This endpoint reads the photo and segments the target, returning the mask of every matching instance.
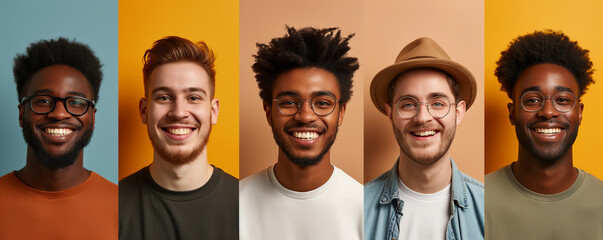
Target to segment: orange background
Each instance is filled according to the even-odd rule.
[[[268,0],[264,1],[240,1],[240,89],[240,112],[241,116],[240,127],[240,173],[241,179],[276,163],[278,152],[278,147],[273,139],[272,132],[266,120],[254,75],[251,66],[253,62],[252,56],[257,50],[256,43],[268,43],[272,38],[282,36],[286,33],[285,25],[292,26],[298,28],[309,26],[324,28],[337,26],[342,30],[342,34],[356,33],[356,37],[352,38],[350,56],[355,56],[362,60],[362,6],[363,1],[357,0],[345,0],[323,1],[319,0],[297,1]],[[334,144],[331,149],[331,160],[333,164],[340,168],[358,181],[363,183],[363,111],[364,85],[362,77],[363,67],[361,61],[361,67],[354,75],[354,93],[347,107],[343,123]]]
[[[364,144],[364,178],[365,182],[372,180],[391,168],[399,155],[400,149],[393,134],[392,127],[387,117],[379,112],[370,99],[369,89],[370,83],[375,74],[387,66],[393,64],[398,54],[406,44],[420,37],[427,36],[435,40],[447,53],[453,60],[462,64],[472,72],[477,82],[478,89],[477,98],[456,130],[456,135],[451,147],[451,155],[460,170],[478,180],[483,182],[484,157],[484,89],[483,85],[484,73],[483,57],[484,43],[484,8],[483,1],[476,1],[464,0],[459,1],[437,0],[413,1],[397,1],[379,0],[377,1],[365,1],[363,9],[364,18],[364,41],[361,65],[364,70]]]
[[[595,0],[590,0],[575,2],[571,1],[555,0],[522,1],[518,0],[501,0],[497,1],[487,1],[485,7],[485,54],[486,122],[486,169],[486,173],[494,171],[517,160],[518,144],[513,126],[509,123],[506,105],[511,101],[504,92],[499,90],[500,86],[494,74],[496,62],[500,57],[500,52],[506,49],[511,40],[517,37],[537,30],[550,29],[562,31],[583,48],[590,50],[590,58],[594,65],[595,72],[593,77],[598,83],[593,84],[582,98],[584,105],[583,117],[578,136],[573,147],[574,165],[579,168],[583,169],[603,180],[603,169],[601,135],[603,128],[601,124],[603,117],[603,84],[601,81],[603,66],[603,32],[601,28],[603,21],[603,16],[600,11],[603,7],[603,2]]]
[[[238,59],[239,55],[238,44],[239,36],[238,19],[238,0],[207,1],[191,0],[174,2],[155,0],[150,1],[131,0],[127,1],[119,1],[119,180],[152,162],[153,151],[145,126],[141,123],[138,107],[139,99],[144,96],[142,69],[143,65],[142,58],[145,50],[151,47],[153,42],[171,34],[186,38],[194,42],[204,40],[217,56],[216,65],[216,96],[220,101],[220,110],[218,122],[213,128],[208,145],[208,158],[211,163],[238,178],[238,139],[239,133],[238,100]]]

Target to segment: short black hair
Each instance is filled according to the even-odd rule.
[[[340,101],[344,104],[348,102],[352,94],[353,74],[359,67],[358,58],[346,56],[349,49],[349,41],[355,34],[351,34],[346,37],[342,37],[339,28],[331,28],[317,29],[312,27],[308,27],[297,30],[292,27],[286,26],[287,34],[282,37],[272,39],[269,44],[256,44],[258,48],[258,53],[254,55],[255,61],[252,68],[255,73],[256,80],[260,89],[260,96],[264,102],[271,102],[273,85],[279,75],[293,69],[314,67],[326,70],[331,73],[337,78],[341,94]]]
[[[521,73],[528,68],[535,65],[543,63],[550,63],[559,65],[565,68],[573,75],[577,82],[580,90],[580,96],[586,93],[588,86],[594,82],[592,75],[593,74],[592,63],[589,58],[589,51],[580,47],[576,41],[572,41],[563,32],[548,30],[544,30],[521,36],[513,40],[505,51],[501,52],[501,56],[497,63],[495,74],[501,84],[501,90],[505,91],[511,100],[514,85]]]
[[[102,65],[89,46],[74,40],[69,40],[60,36],[58,39],[43,40],[33,43],[27,48],[26,53],[17,55],[14,60],[14,65],[13,69],[14,79],[17,86],[18,102],[22,97],[22,89],[35,73],[48,66],[55,65],[66,65],[74,68],[81,72],[86,78],[92,88],[94,94],[93,99],[98,101],[98,94],[103,74],[101,70]]]

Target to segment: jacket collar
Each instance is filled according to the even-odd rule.
[[[455,203],[458,207],[466,208],[468,204],[467,202],[468,196],[467,197],[468,191],[467,187],[464,181],[464,177],[460,170],[456,166],[456,165],[451,158],[452,176],[452,187],[451,185],[452,192],[451,201]],[[399,177],[397,171],[399,159],[398,159],[391,170],[387,172],[385,182],[379,201],[380,204],[389,204],[395,199],[400,201],[399,197],[398,186],[398,181]]]

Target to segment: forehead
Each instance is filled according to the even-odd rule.
[[[52,65],[44,68],[35,73],[22,89],[25,96],[36,94],[49,94],[57,96],[77,95],[81,95],[88,98],[93,98],[92,88],[86,77],[78,70],[69,66],[63,65]]]
[[[571,89],[574,94],[579,95],[580,93],[577,82],[572,74],[565,68],[555,64],[545,63],[535,65],[523,71],[518,78],[513,89],[515,95],[520,94],[527,89],[532,89],[537,90],[547,95],[552,94],[557,91],[561,87]]]
[[[444,95],[450,99],[454,99],[454,96],[448,82],[446,75],[441,71],[430,69],[415,69],[403,73],[397,77],[394,81],[396,81],[393,93],[394,100],[402,96],[411,96],[420,99],[425,99],[436,94],[439,95]]]
[[[174,63],[163,64],[154,69],[148,80],[148,85],[150,92],[159,88],[177,92],[193,88],[203,89],[205,92],[209,93],[211,79],[205,70],[200,66],[191,62],[178,62]]]
[[[340,95],[339,84],[336,77],[331,73],[323,69],[317,68],[297,68],[281,74],[277,78],[273,86],[272,96],[274,97],[283,92],[293,92],[297,93],[302,97],[309,97],[318,92],[332,92],[338,99]]]

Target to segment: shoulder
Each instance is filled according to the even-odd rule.
[[[383,194],[384,188],[388,180],[388,176],[390,175],[390,171],[387,171],[378,177],[370,181],[364,185],[364,194],[365,208],[367,205],[372,206],[376,206],[376,202],[378,202],[380,198]]]
[[[94,187],[96,191],[100,190],[102,191],[109,192],[117,194],[118,190],[118,185],[106,179],[102,176],[98,174],[95,172],[91,172],[91,176],[97,178],[95,183],[95,187]]]
[[[252,175],[246,177],[239,182],[239,192],[243,194],[249,191],[253,192],[256,188],[263,186],[269,185],[270,183],[268,177],[269,179],[268,173],[268,169],[272,167],[271,165],[270,167],[269,167],[258,172]]]
[[[362,185],[352,177],[342,170],[334,166],[334,171],[337,171],[338,176],[339,180],[338,179],[339,184],[343,185],[348,188],[358,189],[362,189]]]
[[[119,181],[119,189],[120,199],[121,201],[122,197],[130,195],[140,191],[138,190],[143,187],[144,181],[144,172],[147,171],[148,167],[144,167],[136,172],[124,178]]]
[[[469,189],[478,190],[479,190],[483,191],[484,187],[484,184],[481,182],[462,172],[461,173],[463,180]]]
[[[490,186],[503,184],[506,183],[508,178],[506,174],[506,169],[509,165],[506,166],[501,168],[497,170],[486,175],[485,176],[485,181],[487,185],[488,183],[488,188],[490,188]]]
[[[213,165],[215,173],[213,174],[218,174],[219,179],[218,184],[220,188],[223,188],[232,191],[238,192],[238,190],[239,180],[233,176],[219,168]]]

